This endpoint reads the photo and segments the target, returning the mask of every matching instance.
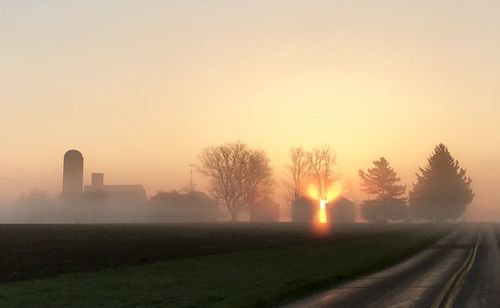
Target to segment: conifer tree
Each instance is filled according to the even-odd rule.
[[[361,181],[362,190],[370,196],[374,197],[364,201],[361,205],[361,212],[364,218],[368,221],[385,221],[403,219],[407,219],[407,214],[406,200],[403,196],[406,190],[406,186],[398,184],[401,180],[385,158],[382,157],[378,160],[373,162],[374,167],[370,168],[365,172],[359,169],[359,174]]]
[[[429,158],[425,168],[419,168],[421,173],[417,173],[417,180],[410,195],[410,205],[413,213],[418,217],[433,220],[438,222],[458,218],[464,214],[467,206],[472,202],[474,195],[471,185],[471,179],[466,174],[466,170],[460,167],[459,162],[453,158],[448,149],[445,145],[441,143],[437,146]]]

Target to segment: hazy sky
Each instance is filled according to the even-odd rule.
[[[406,184],[412,184],[417,167],[423,164],[435,145],[443,141],[471,174],[477,195],[470,217],[500,218],[500,139],[498,125],[500,114],[500,1],[209,1],[40,1],[2,0],[0,8],[0,196],[13,199],[20,191],[41,188],[56,194],[61,188],[62,156],[67,149],[76,148],[84,154],[86,183],[93,171],[105,172],[106,183],[143,183],[150,195],[158,190],[178,188],[188,181],[189,167],[203,147],[238,140],[263,149],[269,154],[277,176],[283,173],[289,146],[331,144],[339,154],[338,169],[345,181],[353,183],[352,199],[361,200],[364,196],[357,191],[357,169],[369,167],[372,160],[384,155],[400,174]]]

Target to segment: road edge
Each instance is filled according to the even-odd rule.
[[[473,249],[470,250],[469,254],[466,259],[462,265],[452,276],[448,281],[430,308],[451,308],[454,304],[458,294],[463,285],[465,278],[469,272],[473,265],[477,254],[478,248],[481,243],[481,237],[482,236],[478,235],[479,239],[475,245]]]

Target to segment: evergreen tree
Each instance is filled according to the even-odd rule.
[[[383,157],[373,163],[375,167],[368,169],[366,173],[362,170],[358,170],[361,180],[362,191],[366,192],[369,196],[375,197],[364,201],[361,205],[361,212],[364,218],[368,221],[383,221],[403,219],[407,220],[407,214],[406,199],[402,196],[406,190],[406,186],[398,184],[401,180],[385,158]]]
[[[453,158],[448,149],[444,144],[439,144],[430,157],[425,168],[419,168],[421,174],[417,173],[417,180],[410,195],[410,205],[414,214],[418,217],[429,219],[436,221],[442,221],[452,219],[457,219],[465,213],[466,206],[472,202],[474,195],[471,185],[471,180],[466,174],[466,170],[460,167],[459,162]]]

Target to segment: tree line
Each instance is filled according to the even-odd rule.
[[[401,179],[385,158],[373,161],[373,167],[359,171],[360,185],[363,192],[369,197],[360,204],[360,211],[364,219],[370,222],[405,220],[412,218],[436,221],[454,220],[462,216],[474,197],[470,178],[444,144],[439,144],[430,155],[425,166],[416,173],[416,180],[408,198],[404,198],[408,187],[400,184]],[[241,212],[256,202],[272,194],[275,185],[269,160],[265,152],[259,149],[253,149],[240,141],[206,148],[201,152],[196,169],[209,179],[209,192],[217,202],[227,208],[233,221],[237,221]],[[333,172],[337,161],[335,153],[329,146],[315,147],[311,151],[299,146],[290,148],[286,177],[283,181],[287,203],[290,205],[297,200],[307,196],[307,186],[312,184],[317,188],[320,199],[328,200],[330,197],[328,188],[340,178]]]

